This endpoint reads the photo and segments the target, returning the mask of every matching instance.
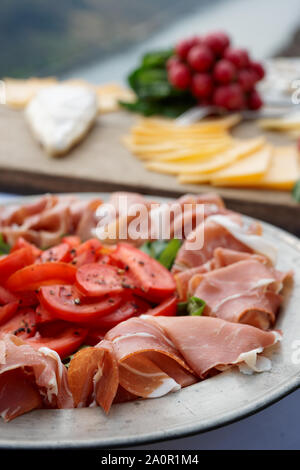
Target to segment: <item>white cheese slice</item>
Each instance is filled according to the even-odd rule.
[[[66,153],[77,143],[84,137],[94,122],[98,112],[98,105],[96,93],[93,89],[87,87],[75,85],[56,85],[41,89],[29,103],[25,110],[25,116],[34,135],[45,149],[51,155],[61,155]]]

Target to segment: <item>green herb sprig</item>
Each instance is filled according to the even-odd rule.
[[[179,302],[177,305],[177,315],[181,315],[179,316],[186,315],[197,316],[201,316],[203,312],[206,305],[205,301],[195,296],[191,296],[186,302]]]
[[[181,246],[181,241],[177,239],[173,239],[169,241],[162,240],[148,241],[141,246],[140,249],[147,254],[161,263],[165,267],[169,270],[171,269],[175,260],[177,253]]]
[[[168,80],[166,65],[167,61],[175,52],[171,49],[169,50],[157,51],[149,52],[142,57],[141,65],[130,73],[128,80],[129,85],[137,97],[136,102],[130,102],[120,101],[120,105],[130,111],[139,113],[146,116],[157,115],[162,115],[166,117],[175,118],[196,104],[196,99],[187,91],[179,90],[172,86]]]
[[[2,234],[0,234],[0,255],[4,255],[9,253],[11,248],[10,245],[5,242]]]

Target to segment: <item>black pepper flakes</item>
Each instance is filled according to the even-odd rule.
[[[27,331],[24,329],[26,328],[21,327],[17,329],[13,332],[14,335],[18,335],[16,334]]]
[[[132,285],[125,283],[127,282],[122,282],[122,287],[126,289],[131,289],[134,287]]]

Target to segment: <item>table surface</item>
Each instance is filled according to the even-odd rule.
[[[0,186],[3,191],[23,193],[66,192],[94,192],[113,191],[122,189],[130,191],[163,196],[177,196],[191,192],[196,193],[216,190],[209,185],[180,185],[174,176],[150,172],[143,165],[121,142],[121,137],[127,134],[131,125],[136,121],[136,117],[124,112],[110,113],[100,115],[88,137],[63,158],[50,158],[35,141],[29,131],[22,112],[0,106]],[[228,208],[265,221],[300,235],[299,206],[288,191],[265,190],[261,189],[218,187],[217,191],[224,200]],[[239,138],[247,138],[255,136],[261,132],[253,121],[244,121],[231,131]],[[291,140],[279,133],[264,132],[265,138],[276,145],[285,145]],[[18,139],[13,138],[18,134]]]
[[[134,447],[128,447],[128,449],[183,450],[207,450],[230,449],[238,450],[241,449],[265,449],[269,450],[278,449],[282,450],[291,449],[300,449],[300,435],[299,431],[300,413],[300,390],[297,390],[278,402],[259,412],[249,417],[215,430],[185,438]],[[4,193],[0,193],[0,204],[19,196]]]

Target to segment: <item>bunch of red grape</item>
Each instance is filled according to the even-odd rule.
[[[214,105],[232,111],[247,108],[253,110],[259,109],[263,103],[261,98],[255,87],[256,83],[264,77],[265,72],[263,66],[258,62],[253,62],[245,49],[231,48],[229,36],[222,32],[215,32],[202,37],[195,37],[183,40],[176,45],[175,54],[167,61],[168,80],[176,89],[189,90],[201,105]]]

